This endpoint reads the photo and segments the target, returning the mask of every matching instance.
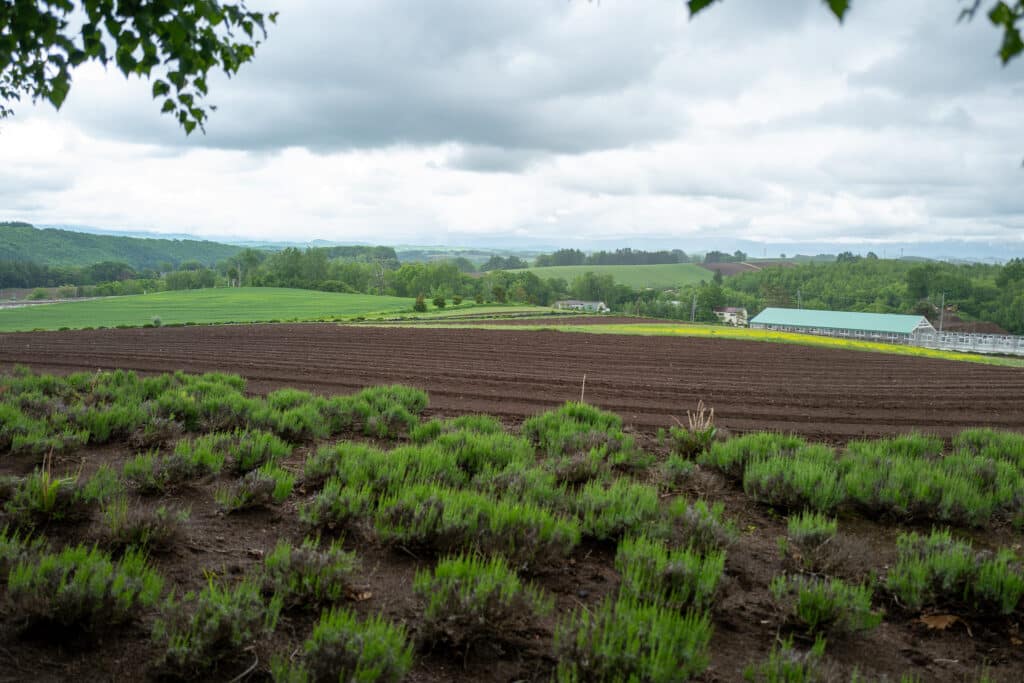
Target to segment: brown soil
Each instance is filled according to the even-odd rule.
[[[1024,369],[882,354],[734,340],[570,334],[553,331],[382,328],[315,324],[252,325],[0,334],[0,368],[19,363],[52,372],[122,368],[148,372],[220,370],[245,376],[257,394],[288,385],[327,394],[344,393],[380,383],[404,383],[428,390],[435,413],[485,412],[513,421],[579,397],[586,374],[585,399],[595,405],[620,413],[626,422],[646,432],[671,426],[700,400],[715,408],[719,424],[735,432],[775,429],[839,443],[857,437],[920,430],[947,436],[968,425],[1024,430]]]
[[[669,426],[701,397],[715,408],[720,423],[733,430],[777,428],[835,441],[918,428],[945,434],[976,423],[1024,430],[1024,371],[875,354],[735,341],[576,335],[554,332],[360,328],[329,325],[256,325],[0,335],[0,364],[25,363],[42,372],[121,367],[145,372],[218,370],[243,374],[256,394],[289,385],[327,393],[346,393],[371,384],[400,381],[429,390],[433,414],[494,413],[514,430],[525,416],[577,397],[586,372],[586,401],[618,411],[645,448],[665,458],[652,430]],[[989,620],[969,616],[946,631],[931,631],[878,590],[874,606],[886,612],[883,624],[871,634],[830,639],[827,652],[836,680],[847,681],[855,667],[871,681],[913,671],[924,681],[975,681],[986,663],[995,681],[1020,681],[1024,676],[1020,618]],[[714,615],[711,666],[699,681],[739,681],[744,664],[762,659],[784,629],[766,586],[784,568],[775,546],[786,522],[780,514],[751,502],[736,483],[700,469],[689,485],[673,494],[722,501],[742,535],[729,551],[725,581]],[[582,545],[564,565],[534,579],[556,598],[555,616],[535,630],[454,652],[442,645],[418,649],[411,681],[545,681],[551,676],[550,631],[556,617],[573,609],[592,608],[618,589],[613,545],[591,543]],[[208,570],[231,578],[254,570],[281,537],[298,544],[305,533],[295,511],[312,493],[301,489],[280,509],[224,516],[212,503],[217,481],[204,481],[168,496],[162,501],[192,508],[188,531],[172,552],[152,559],[178,591],[200,588]],[[0,681],[139,680],[153,676],[149,664],[160,654],[149,639],[150,613],[134,624],[56,641],[19,636],[0,623]],[[383,548],[369,534],[347,533],[345,544],[362,557],[361,599],[346,603],[362,614],[382,613],[416,633],[422,608],[412,590],[412,577],[435,558]],[[894,560],[897,527],[847,515],[840,522],[844,558],[834,574],[854,581],[884,573]],[[208,675],[207,680],[231,680],[257,662],[248,680],[266,680],[270,655],[299,649],[318,613],[313,609],[287,612],[272,637]],[[54,470],[92,472],[102,461],[118,465],[134,453],[126,445],[83,449],[56,460]],[[93,542],[99,538],[96,520],[75,525],[55,525],[41,531],[54,543]],[[1002,526],[970,534],[980,547],[1020,543],[1019,534]],[[0,458],[0,474],[25,474],[39,463],[31,457]],[[285,466],[299,472],[314,443],[297,449]]]

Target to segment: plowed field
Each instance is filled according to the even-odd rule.
[[[620,413],[626,423],[646,432],[671,425],[700,399],[715,408],[719,424],[735,432],[764,429],[785,430],[829,441],[916,430],[948,435],[968,425],[1024,430],[1024,370],[881,354],[729,340],[575,334],[550,331],[382,328],[307,324],[299,325],[252,325],[0,334],[0,365],[28,364],[38,371],[62,372],[116,368],[158,372],[179,370],[232,372],[249,378],[252,391],[263,392],[286,385],[327,393],[347,393],[360,387],[383,383],[407,383],[429,391],[434,413],[488,412],[512,421],[578,397],[586,374],[585,401]]]

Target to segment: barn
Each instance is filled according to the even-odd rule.
[[[887,314],[800,309],[766,308],[750,321],[750,328],[792,332],[825,336],[880,341],[892,343],[914,343],[921,333],[934,333],[935,329],[925,317],[916,315]]]

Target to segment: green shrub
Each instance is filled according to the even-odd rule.
[[[616,568],[622,576],[621,595],[640,601],[646,600],[658,605],[680,609],[693,608],[701,609],[709,607],[713,601],[724,569],[725,555],[724,551],[712,551],[704,555],[689,549],[667,549],[663,542],[640,536],[635,538],[625,538],[619,544],[615,562]]]
[[[716,502],[710,505],[705,500],[697,500],[691,504],[682,497],[671,500],[668,513],[673,534],[681,544],[706,552],[719,548],[726,548],[734,542],[738,535],[735,523],[724,516],[724,503]]]
[[[561,683],[589,681],[635,681],[666,682],[687,680],[702,673],[709,663],[708,647],[712,633],[710,617],[693,612],[684,615],[673,609],[666,609],[621,597],[616,601],[606,600],[598,609],[576,611],[557,625],[554,634],[554,649],[557,660],[556,679]]]
[[[655,522],[659,518],[658,497],[657,490],[652,487],[623,479],[618,479],[606,488],[601,482],[590,482],[578,493],[575,503],[576,511],[581,521],[581,527],[584,534],[597,539],[615,539],[627,533],[635,533]]]
[[[772,456],[748,462],[743,475],[744,492],[758,502],[789,510],[809,509],[827,512],[838,506],[843,500],[843,491],[831,449],[818,446],[806,446],[798,450],[791,456]]]
[[[621,417],[584,403],[568,402],[558,409],[528,418],[522,426],[522,434],[535,444],[551,458],[563,458],[574,459],[585,455],[604,462],[610,466],[628,470],[641,469],[650,465],[654,458],[638,449],[633,438],[623,434]]]
[[[322,400],[309,392],[304,391],[291,388],[284,388],[268,393],[265,399],[266,405],[275,410],[284,411],[311,404],[315,404]]]
[[[18,481],[10,498],[3,508],[17,526],[29,528],[53,521],[72,520],[88,516],[92,506],[81,499],[81,489],[77,476],[65,477],[54,477],[48,468],[34,470],[32,474]]]
[[[415,443],[425,443],[433,440],[442,434],[453,432],[464,431],[480,434],[498,434],[504,431],[501,422],[493,416],[482,414],[471,414],[445,420],[433,419],[427,422],[416,425],[410,433],[410,439]]]
[[[997,613],[1006,615],[1015,612],[1024,596],[1024,560],[1011,550],[1004,547],[995,553],[975,553],[969,543],[953,539],[949,531],[935,531],[926,537],[914,533],[902,534],[897,539],[898,560],[887,576],[887,587],[907,609],[916,610],[929,606],[957,609],[965,604],[980,611]]]
[[[233,656],[262,633],[270,632],[275,628],[281,609],[281,598],[275,597],[265,603],[259,584],[248,578],[231,588],[217,584],[212,578],[199,593],[187,593],[181,602],[172,593],[163,604],[160,617],[154,622],[152,634],[156,644],[164,650],[160,663],[169,669],[183,673],[207,669],[221,659]]]
[[[471,488],[496,497],[527,502],[559,512],[571,512],[570,495],[564,486],[559,484],[555,474],[544,468],[524,465],[520,463],[512,463],[502,469],[486,468],[473,478]]]
[[[498,469],[514,464],[526,465],[534,463],[536,457],[534,449],[527,440],[504,433],[482,433],[466,430],[459,430],[439,435],[432,443],[432,446],[455,456],[456,463],[472,477],[486,467]]]
[[[87,503],[101,504],[118,496],[124,492],[124,487],[117,473],[108,464],[104,463],[86,481],[79,489],[79,499]]]
[[[567,556],[580,541],[580,532],[577,523],[556,516],[544,509],[530,503],[494,499],[473,491],[448,489],[434,485],[419,484],[404,488],[381,498],[375,517],[375,526],[379,537],[386,542],[426,547],[440,553],[476,550],[487,554],[500,553],[516,566],[529,566],[548,563]]]
[[[413,308],[414,312],[426,312],[427,308],[426,301],[424,296],[425,295],[421,294],[416,297]]]
[[[1004,461],[1014,464],[1019,469],[1024,469],[1024,434],[985,428],[977,428],[961,431],[953,440],[954,448],[995,460]]]
[[[224,511],[230,512],[282,503],[290,496],[294,487],[295,477],[289,472],[272,464],[266,464],[260,468],[249,472],[233,484],[216,489],[214,493],[215,500]]]
[[[807,634],[831,633],[839,634],[870,630],[876,627],[881,621],[881,615],[871,611],[872,588],[866,585],[852,586],[838,579],[824,579],[813,577],[780,575],[773,579],[770,589],[786,619],[806,629]]]
[[[293,448],[287,443],[270,433],[257,430],[241,430],[234,433],[231,441],[225,444],[228,456],[234,471],[239,474],[244,474],[267,464],[276,463],[290,455]]]
[[[732,479],[741,480],[747,463],[753,460],[777,456],[791,456],[806,445],[805,441],[798,436],[766,432],[745,435],[722,442],[715,442],[708,451],[698,458],[699,463],[713,467]]]
[[[227,451],[231,444],[232,435],[227,433],[214,433],[206,435],[179,441],[172,456],[178,462],[165,462],[169,470],[173,471],[175,475],[187,480],[199,479],[206,476],[219,474],[224,466]]]
[[[916,441],[910,441],[897,448],[888,440],[874,442],[854,442],[840,463],[848,498],[868,514],[893,516],[905,519],[922,519],[980,526],[988,522],[994,513],[1016,509],[1019,493],[1024,487],[1024,475],[1011,463],[964,452],[941,458],[915,454],[919,452],[932,453]]]
[[[674,426],[669,429],[669,445],[673,455],[686,459],[695,458],[709,449],[714,441],[718,429],[712,424],[702,424],[694,424],[692,428],[680,426]]]
[[[257,406],[253,411],[251,417],[251,423],[261,429],[268,430],[285,440],[293,443],[304,442],[328,436],[330,431],[328,422],[322,417],[319,402],[311,402],[285,409],[278,409],[268,405]]]
[[[354,552],[344,551],[338,541],[323,549],[317,539],[306,538],[300,547],[294,547],[287,541],[280,541],[275,548],[264,560],[264,590],[282,599],[285,606],[299,606],[338,601],[350,591],[353,577],[358,566],[358,561]]]
[[[793,640],[791,636],[772,647],[768,660],[756,665],[748,665],[743,672],[744,680],[754,683],[810,683],[825,680],[819,669],[825,651],[826,641],[819,635],[810,650],[802,653],[793,647]]]
[[[179,440],[184,432],[183,426],[176,421],[166,418],[154,416],[150,416],[146,422],[128,437],[128,442],[132,447],[140,449],[158,448]]]
[[[940,437],[922,435],[914,433],[883,439],[879,439],[868,441],[852,441],[848,443],[847,448],[850,455],[874,455],[880,452],[890,456],[912,458],[937,458],[943,452],[943,441]]]
[[[293,665],[283,658],[275,658],[272,663],[272,674],[275,681],[281,683],[309,683],[317,681],[346,681],[396,683],[404,678],[412,666],[413,650],[404,627],[391,624],[379,615],[360,621],[352,611],[335,608],[324,612],[314,627],[312,635],[304,644],[301,661]]]
[[[360,486],[347,484],[336,478],[330,478],[321,491],[308,503],[299,507],[299,517],[302,522],[311,527],[322,528],[345,527],[355,520],[371,514],[378,497],[370,484]]]
[[[138,404],[117,403],[108,407],[91,407],[74,416],[75,422],[89,433],[89,443],[102,444],[115,439],[125,438],[147,422],[148,416],[143,408]]]
[[[139,609],[157,605],[163,586],[163,578],[150,568],[141,552],[130,550],[116,563],[109,555],[97,549],[80,545],[66,548],[57,553],[46,553],[22,559],[10,571],[7,589],[10,614],[19,625],[28,626],[49,624],[90,630],[124,622],[137,615]]]
[[[126,461],[122,468],[122,476],[127,483],[137,489],[140,493],[147,494],[163,492],[168,487],[167,472],[161,465],[161,461],[157,451],[151,451],[147,453],[141,453]]]
[[[664,462],[661,467],[661,484],[663,489],[668,490],[678,489],[690,480],[693,475],[695,468],[693,461],[685,458],[677,454],[671,454]]]
[[[9,530],[7,526],[0,528],[0,585],[5,584],[11,569],[19,563],[30,561],[45,551],[45,540],[40,537],[34,537],[30,535],[23,535],[16,530]]]
[[[835,555],[834,541],[837,531],[837,521],[819,513],[811,511],[804,512],[790,516],[787,522],[787,536],[779,538],[779,547],[784,559],[792,566],[799,569],[821,571],[829,568]]]
[[[482,558],[478,556],[462,554],[439,561],[434,569],[418,571],[414,581],[414,590],[425,603],[424,614],[424,635],[432,639],[440,638],[457,645],[481,638],[499,638],[531,625],[536,617],[550,613],[554,602],[532,585],[523,585],[518,576],[501,557]]]
[[[169,508],[163,505],[154,508],[130,506],[126,498],[118,497],[108,502],[102,509],[102,533],[105,544],[116,549],[122,549],[134,547],[151,551],[168,551],[181,535],[182,531],[190,516],[189,510]]]
[[[426,393],[421,390],[401,385],[393,385],[367,388],[351,396],[340,396],[331,398],[321,410],[329,433],[334,434],[350,431],[360,431],[366,435],[381,438],[395,438],[414,429],[417,422],[416,416],[426,408],[428,401]]]
[[[332,446],[323,446],[307,459],[304,466],[304,482],[307,487],[321,486],[328,478],[343,473],[344,479],[352,483],[363,482],[370,478],[377,468],[377,462],[385,456],[381,450],[365,444],[345,441]]]

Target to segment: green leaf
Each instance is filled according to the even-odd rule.
[[[840,22],[842,22],[847,11],[848,11],[850,4],[850,0],[825,0],[831,10]]]
[[[167,113],[173,111],[176,107],[176,103],[171,99],[169,98],[165,100],[161,109],[161,113]]]
[[[164,81],[158,79],[153,82],[152,93],[154,99],[168,94],[170,89],[169,84]]]
[[[183,126],[187,135],[191,134],[196,127],[196,122],[192,120],[186,120],[182,122]]]
[[[47,94],[47,98],[56,109],[60,109],[68,94],[70,89],[70,76],[66,71],[52,79],[50,83],[50,88]]]
[[[691,18],[708,7],[713,4],[717,0],[688,0],[687,4]],[[272,21],[277,17],[271,14]]]

